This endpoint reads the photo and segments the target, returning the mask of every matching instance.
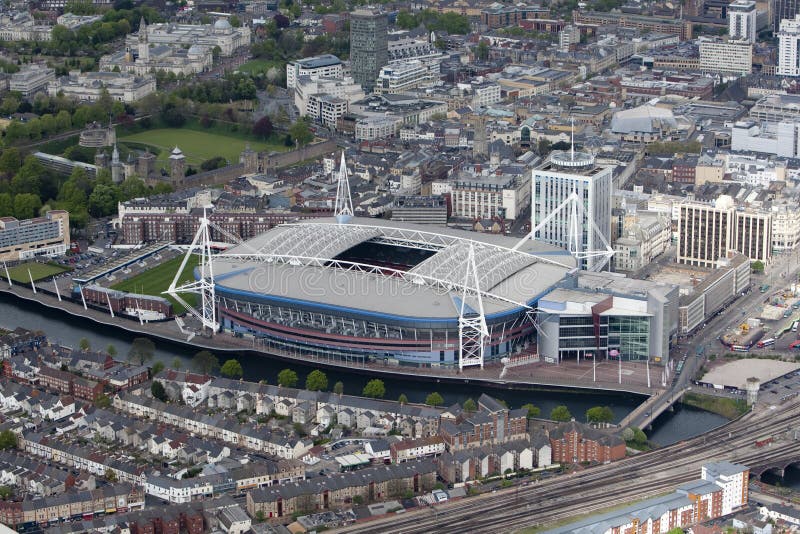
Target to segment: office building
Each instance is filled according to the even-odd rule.
[[[69,219],[69,213],[61,210],[50,210],[42,217],[20,221],[12,217],[0,217],[0,261],[14,261],[30,259],[39,256],[55,256],[65,254],[70,244]]]
[[[683,203],[678,206],[678,239],[677,262],[699,267],[714,268],[720,258],[727,258],[732,251],[742,253],[752,261],[768,261],[772,253],[772,213],[747,209],[737,210],[732,198],[723,194],[713,204]]]
[[[92,72],[82,73],[78,71],[71,71],[68,76],[61,77],[48,84],[48,93],[51,97],[60,94],[84,102],[92,102],[98,100],[106,90],[112,99],[126,103],[133,103],[156,91],[156,81],[152,75],[136,76],[130,73],[116,72]]]
[[[459,178],[453,181],[452,188],[452,202],[453,216],[471,219],[492,219],[496,218],[513,220],[530,204],[530,186],[529,181],[518,176],[502,175],[485,176]]]
[[[447,224],[448,213],[447,199],[443,196],[398,196],[395,200],[391,214],[391,221],[409,222],[419,224],[435,224],[443,226]]]
[[[744,76],[752,72],[753,43],[749,42],[737,41],[704,40],[700,40],[699,51],[699,67],[701,71],[710,73],[733,74]]]
[[[551,216],[547,222],[533,237],[570,251],[571,243],[578,242],[581,250],[572,252],[588,253],[606,250],[611,241],[612,168],[596,166],[593,155],[580,152],[553,152],[545,165],[533,170],[533,199],[531,229],[535,228],[540,222]],[[583,210],[576,209],[579,236],[572,236],[571,210],[567,208],[556,211],[574,192],[583,203]],[[608,262],[607,257],[590,255],[579,260],[579,267],[589,270],[599,270]]]
[[[405,92],[412,89],[426,86],[431,84],[439,79],[439,66],[437,63],[434,70],[420,60],[412,59],[413,60],[398,61],[382,67],[379,72],[374,90],[376,94],[395,94]]]
[[[800,76],[800,51],[797,49],[800,44],[800,15],[793,15],[792,17],[781,20],[778,35],[779,40],[778,53],[778,62],[776,74],[780,76]]]
[[[374,86],[382,67],[388,63],[387,15],[376,9],[366,8],[360,8],[350,14],[350,51],[351,73],[355,82],[360,84],[367,92],[371,92]]]
[[[287,88],[291,90],[295,87],[297,80],[302,76],[309,76],[313,78],[334,78],[339,79],[343,77],[343,66],[341,60],[337,57],[331,54],[326,54],[319,56],[311,57],[288,62],[286,66],[286,78]]]
[[[34,64],[30,64],[25,68],[11,75],[9,89],[20,93],[23,98],[29,98],[40,92],[45,91],[49,83],[55,81],[55,70],[44,65]]]
[[[797,203],[791,199],[774,200],[771,206],[773,226],[772,227],[772,234],[773,250],[776,252],[788,252],[793,250],[800,245],[800,210],[797,209]]]
[[[627,271],[631,272],[640,270],[666,251],[671,244],[671,236],[672,232],[671,219],[666,214],[654,212],[642,212],[636,214],[636,220],[630,224],[626,224],[622,232],[622,236],[615,240],[613,246],[615,252],[613,262],[615,271]]]
[[[756,3],[752,0],[735,0],[728,5],[729,31],[729,40],[744,41],[755,44],[757,32],[757,16]]]
[[[777,32],[781,26],[783,21],[787,19],[794,19],[800,11],[798,8],[798,0],[775,0],[771,3],[772,25],[772,30]]]
[[[733,126],[731,132],[731,150],[739,152],[755,152],[793,158],[800,156],[800,120],[790,120],[778,122],[765,122],[760,124],[755,121],[749,120],[747,121],[737,121]]]

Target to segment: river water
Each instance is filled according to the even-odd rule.
[[[386,398],[395,399],[402,393],[412,402],[422,402],[431,391],[438,391],[448,404],[464,401],[468,398],[476,399],[482,392],[502,399],[513,409],[529,402],[539,407],[545,416],[557,405],[565,404],[578,421],[582,419],[587,409],[596,405],[610,406],[617,422],[644,400],[638,395],[595,392],[590,393],[565,391],[519,390],[480,388],[474,385],[438,384],[423,381],[387,379],[385,383],[387,391]],[[104,349],[109,345],[114,345],[120,358],[125,358],[135,334],[81,320],[67,314],[33,303],[18,300],[3,294],[0,298],[0,328],[11,329],[18,327],[43,330],[51,341],[76,348],[81,338],[88,338],[94,349]],[[692,437],[724,423],[725,419],[717,415],[688,407],[678,407],[674,413],[667,412],[658,419],[650,435],[652,441],[660,445],[666,445]],[[243,366],[245,379],[253,381],[265,380],[275,384],[278,371],[290,366],[297,371],[301,381],[314,367],[272,359],[267,356],[243,352],[236,356]],[[197,349],[182,344],[157,341],[155,358],[170,366],[176,357],[180,359],[184,368],[189,368],[191,358]],[[349,371],[328,369],[329,385],[342,380],[346,393],[359,394],[369,376]]]

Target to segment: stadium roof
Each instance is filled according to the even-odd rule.
[[[475,261],[487,319],[519,311],[547,292],[575,266],[575,261],[565,250],[537,241],[527,241],[517,251],[511,250],[518,240],[503,236],[429,227],[394,221],[354,218],[349,224],[339,225],[332,218],[277,227],[238,246],[215,258],[214,267],[217,290],[223,295],[299,305],[321,311],[325,309],[400,319],[454,320],[457,316],[470,246],[475,249]],[[339,260],[336,256],[365,241],[433,251],[433,255],[407,271]]]

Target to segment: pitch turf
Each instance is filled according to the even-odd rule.
[[[175,313],[181,313],[185,311],[183,306],[171,297],[166,295],[162,295],[163,291],[167,290],[180,266],[184,256],[179,256],[151,268],[133,277],[113,285],[112,289],[133,293],[162,296],[166,297],[172,302]],[[198,265],[199,257],[191,256],[185,267],[180,280],[185,281],[193,280],[193,270]],[[181,297],[191,306],[196,306],[196,294],[182,294]]]
[[[157,161],[161,166],[167,166],[171,152],[177,145],[185,155],[187,163],[198,167],[203,161],[220,156],[224,157],[231,163],[237,163],[241,153],[249,142],[252,149],[256,151],[286,150],[285,147],[257,141],[253,141],[212,132],[207,132],[188,129],[170,128],[162,128],[137,133],[120,138],[121,142],[134,142],[157,147],[160,151]]]
[[[34,262],[19,264],[12,267],[8,267],[8,272],[13,282],[21,284],[30,284],[30,278],[32,275],[34,282],[54,276],[70,270],[68,267],[55,264],[46,264]],[[0,264],[0,277],[6,279],[6,273]],[[30,270],[30,277],[27,271]]]

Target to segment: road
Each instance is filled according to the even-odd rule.
[[[505,533],[528,527],[545,525],[669,491],[679,484],[699,478],[701,465],[711,460],[728,460],[751,466],[762,466],[774,461],[800,458],[800,449],[795,441],[784,437],[786,428],[797,423],[800,412],[800,401],[795,401],[774,409],[762,409],[699,437],[661,449],[565,476],[558,477],[531,485],[512,488],[389,517],[345,528],[338,531],[358,534],[399,533],[460,533],[464,532]],[[754,434],[781,436],[772,447],[756,448],[752,440]]]

